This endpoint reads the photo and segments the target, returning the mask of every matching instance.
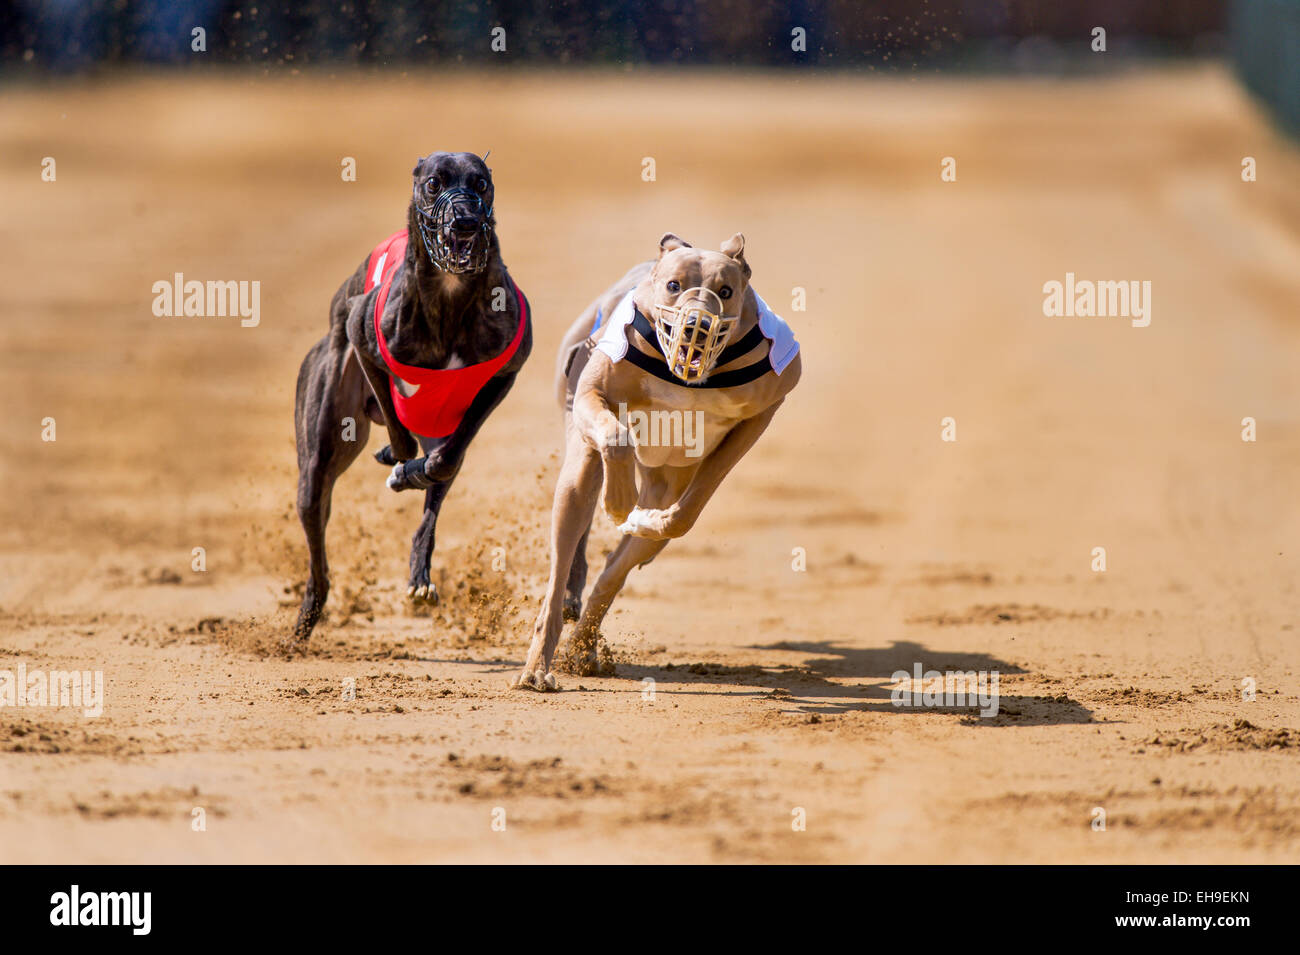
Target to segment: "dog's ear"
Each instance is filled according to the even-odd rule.
[[[661,258],[667,253],[680,248],[691,248],[691,244],[672,233],[665,233],[661,239],[659,244],[660,250],[659,257]]]
[[[422,165],[427,157],[418,157],[412,172],[413,177],[418,177]]]
[[[723,254],[736,261],[740,266],[746,281],[750,278],[752,272],[744,256],[744,248],[745,242],[743,234],[738,232],[722,243],[720,250]]]

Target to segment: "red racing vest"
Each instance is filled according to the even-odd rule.
[[[517,284],[512,283],[520,307],[520,320],[514,338],[501,354],[490,360],[454,369],[432,369],[403,364],[395,360],[390,352],[381,328],[381,320],[396,269],[404,261],[408,240],[408,229],[402,229],[378,245],[368,257],[364,292],[378,287],[374,312],[374,324],[379,350],[390,373],[390,391],[400,422],[414,434],[428,438],[442,438],[454,432],[479,391],[513,356],[521,343],[528,318],[528,307]],[[403,395],[396,384],[398,378],[419,389],[410,396]]]

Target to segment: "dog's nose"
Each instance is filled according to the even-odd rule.
[[[479,220],[475,217],[462,215],[454,218],[451,224],[451,230],[460,235],[471,235],[477,232],[479,227]]]

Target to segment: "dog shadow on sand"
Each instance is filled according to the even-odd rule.
[[[712,695],[771,699],[783,703],[782,711],[820,715],[864,711],[919,717],[958,714],[970,726],[992,727],[1094,723],[1092,711],[1062,693],[1038,695],[1008,693],[1002,682],[1006,677],[1028,674],[1024,668],[989,654],[930,649],[912,641],[896,641],[885,647],[850,647],[831,641],[783,641],[765,645],[752,645],[747,649],[810,654],[809,658],[797,665],[762,666],[700,663],[654,665],[618,663],[617,677],[632,683],[627,692],[641,692],[644,679],[653,679],[658,692],[667,694]],[[913,676],[919,666],[920,672],[998,674],[997,713],[973,700],[967,705],[926,704],[920,691],[895,693],[895,674],[901,671]],[[567,687],[577,687],[577,679],[568,676]]]

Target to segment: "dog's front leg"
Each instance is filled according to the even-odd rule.
[[[611,664],[602,665],[599,656],[599,632],[602,621],[633,568],[649,563],[668,544],[667,540],[646,540],[624,535],[610,555],[590,594],[564,654],[561,669],[579,676],[613,675]]]
[[[501,402],[514,384],[517,373],[497,375],[488,381],[476,396],[453,434],[425,458],[425,475],[434,482],[450,481],[458,473],[469,446],[491,413]]]
[[[551,669],[563,626],[562,611],[564,592],[579,542],[585,536],[599,491],[602,469],[601,458],[588,444],[570,418],[566,427],[566,454],[557,484],[553,506],[550,547],[550,573],[546,591],[534,628],[532,640],[523,670],[510,684],[514,688],[544,691],[559,689]]]
[[[689,531],[722,481],[739,460],[750,450],[769,424],[783,400],[734,426],[714,451],[699,466],[687,487],[676,501],[664,508],[636,507],[618,529],[629,536],[655,540],[677,539]]]
[[[635,449],[628,429],[611,410],[601,389],[593,387],[580,390],[575,396],[573,406],[574,425],[587,446],[599,453],[605,477],[603,508],[615,523],[623,523],[636,505],[637,496]]]
[[[476,397],[457,430],[445,439],[436,440],[424,439],[419,440],[426,456],[394,468],[388,482],[389,487],[398,490],[414,487],[426,487],[425,506],[421,521],[412,540],[407,598],[416,603],[438,604],[439,596],[430,574],[431,560],[435,544],[436,525],[442,503],[464,460],[465,452],[487,417],[509,390],[516,376],[511,374],[490,380]]]
[[[412,603],[435,605],[439,602],[439,593],[431,577],[431,559],[435,547],[436,527],[442,504],[451,486],[451,481],[434,484],[425,491],[424,509],[418,526],[412,538],[409,562],[409,578],[406,596]]]

